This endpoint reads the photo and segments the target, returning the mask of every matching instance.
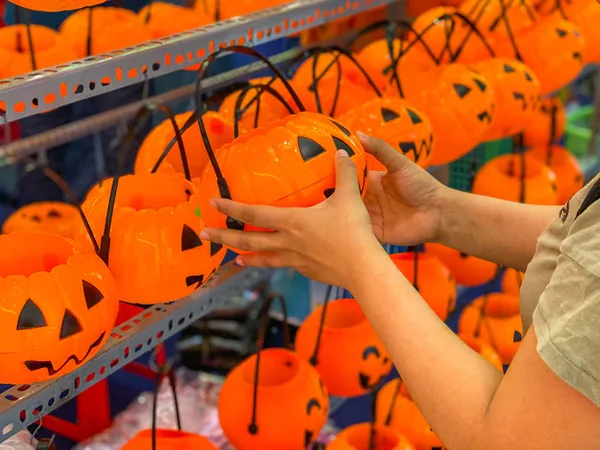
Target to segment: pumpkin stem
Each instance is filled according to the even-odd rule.
[[[97,241],[87,218],[80,205],[80,203],[76,196],[66,181],[55,171],[47,167],[42,167],[42,172],[57,185],[71,204],[77,208],[87,233],[90,238],[96,254],[100,254],[100,250]]]
[[[259,327],[256,346],[256,361],[254,373],[253,395],[252,408],[252,415],[251,422],[248,427],[248,432],[253,435],[259,432],[258,426],[256,423],[257,414],[258,392],[261,352],[264,347],[265,335],[267,331],[269,323],[269,312],[274,300],[278,300],[281,306],[283,317],[284,348],[291,349],[291,340],[288,322],[287,306],[285,300],[281,294],[272,294],[267,296],[264,302],[259,315]]]
[[[235,138],[239,137],[239,123],[242,117],[253,103],[257,103],[254,121],[254,127],[258,127],[258,121],[260,113],[260,103],[259,96],[265,91],[269,93],[282,103],[286,108],[290,114],[294,114],[295,112],[288,102],[286,102],[282,95],[269,85],[277,78],[274,78],[266,84],[248,85],[241,91],[236,101],[234,112],[234,136]],[[250,90],[255,90],[259,91],[246,105],[242,107],[242,103]]]
[[[197,121],[206,151],[216,176],[220,195],[222,198],[231,199],[231,194],[227,183],[220,169],[205,126],[202,117],[203,112],[205,112],[206,108],[201,89],[201,83],[207,73],[208,69],[215,59],[223,54],[228,52],[239,53],[254,57],[265,63],[282,82],[290,94],[297,106],[302,111],[307,111],[298,96],[284,76],[270,60],[252,48],[236,45],[218,50],[207,57],[203,62],[198,70],[195,88],[195,96],[194,96]],[[228,228],[240,229],[242,227],[241,223],[232,219],[228,219]]]

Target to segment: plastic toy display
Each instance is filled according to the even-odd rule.
[[[40,202],[27,205],[19,209],[6,219],[2,227],[2,233],[7,234],[14,232],[45,232],[62,236],[68,238],[73,238],[75,233],[82,225],[81,219],[77,208],[67,203],[59,202]]]

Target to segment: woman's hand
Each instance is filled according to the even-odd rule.
[[[292,267],[312,279],[351,290],[352,283],[368,265],[367,259],[380,254],[387,257],[373,234],[369,217],[360,195],[356,167],[345,151],[338,151],[336,157],[336,192],[321,204],[307,208],[282,208],[267,206],[251,206],[224,199],[213,199],[213,206],[222,213],[248,224],[274,231],[270,232],[247,232],[225,229],[204,229],[200,238],[252,253],[238,256],[237,263],[246,266],[277,267]]]
[[[388,168],[388,172],[371,172],[369,183],[364,202],[371,218],[372,226],[375,234],[382,244],[413,245],[436,240],[440,230],[441,214],[445,194],[449,189],[424,170],[386,143],[380,140],[358,133],[365,149]]]

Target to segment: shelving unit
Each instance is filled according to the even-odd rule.
[[[224,21],[135,46],[80,60],[5,80],[0,80],[0,116],[6,123],[44,112],[88,98],[93,97],[170,73],[200,62],[217,49],[231,45],[255,46],[351,15],[395,2],[395,0],[297,0],[295,2]]]
[[[386,5],[401,4],[400,0],[299,0],[291,3],[120,50],[37,71],[26,75],[0,81],[0,126],[15,121],[177,71],[188,65],[197,64],[218,48],[234,44],[255,46],[345,17]],[[96,357],[69,374],[51,381],[29,385],[14,386],[0,394],[0,442],[4,441],[72,399],[85,390],[126,365],[212,310],[267,281],[273,271],[266,269],[244,269],[230,264],[224,266],[194,295],[170,304],[152,306],[114,329],[108,342]],[[159,104],[190,96],[193,86],[185,86],[149,99],[115,108],[111,111],[68,124],[40,134],[0,146],[0,162],[10,163],[23,157],[37,153],[115,125],[132,116],[146,103]],[[202,86],[211,89],[263,68],[260,62],[208,78]],[[275,63],[288,61],[302,52],[297,48],[273,57]]]
[[[95,358],[67,375],[50,381],[29,385],[14,386],[0,394],[0,443],[70,400],[83,391],[121,368],[183,329],[192,322],[236,297],[242,297],[246,291],[256,287],[267,280],[271,273],[270,269],[244,269],[230,264],[224,266],[194,295],[170,304],[154,305],[114,329],[107,343]]]

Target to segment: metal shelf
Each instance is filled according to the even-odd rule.
[[[235,297],[241,297],[245,292],[265,282],[272,273],[271,269],[240,268],[232,263],[224,266],[194,295],[170,304],[154,305],[114,329],[107,343],[93,359],[69,374],[50,381],[29,385],[14,386],[0,394],[0,443],[70,400],[89,387],[110,375],[186,327],[194,321]]]
[[[298,0],[291,3],[235,18],[109,53],[90,57],[69,63],[0,81],[0,117],[9,122],[47,111],[88,98],[96,96],[167,74],[201,62],[211,53],[220,48],[233,44],[255,46],[339,19],[381,6],[394,3],[398,0]]]

